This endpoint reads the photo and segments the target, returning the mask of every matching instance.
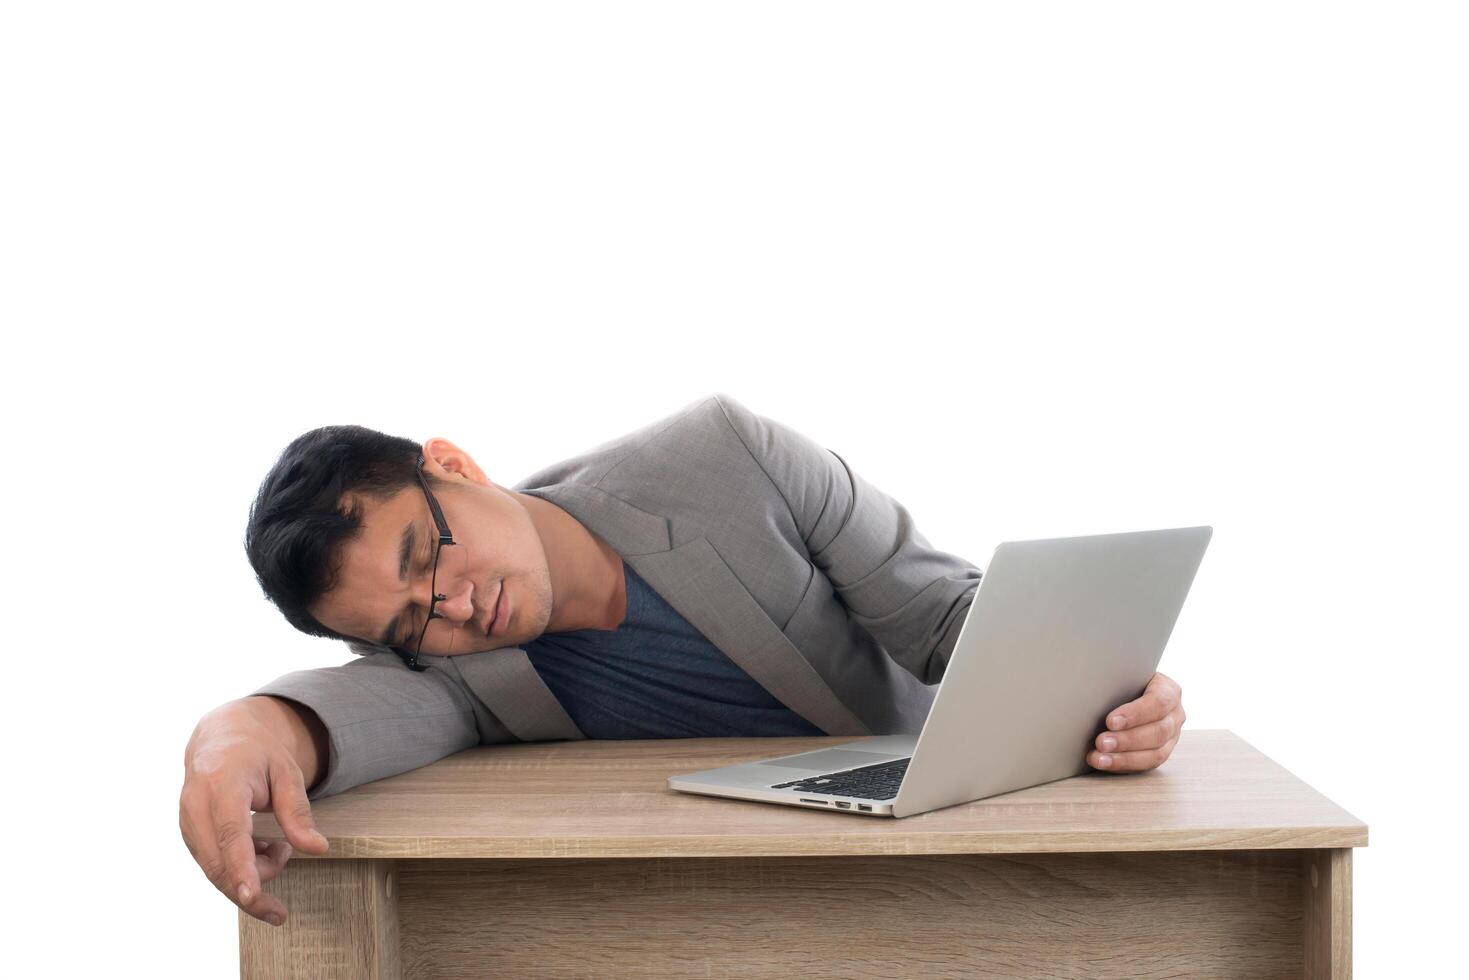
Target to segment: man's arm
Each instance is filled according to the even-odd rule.
[[[827,574],[854,619],[871,633],[893,659],[927,684],[937,683],[942,677],[980,578],[980,571],[956,556],[935,550],[917,530],[907,510],[854,473],[840,457],[784,425],[754,414],[727,395],[715,394],[732,427],[785,498],[814,562]],[[1176,745],[1186,717],[1179,683],[1156,672],[1141,697],[1113,709],[1086,760],[1094,769],[1116,772],[1144,771],[1164,764]]]
[[[270,696],[251,695],[243,700],[273,719],[270,724],[278,730],[301,771],[305,788],[315,788],[324,772],[329,750],[329,744],[325,726],[313,710],[303,705],[286,699]]]
[[[261,887],[285,866],[294,848],[320,855],[330,846],[314,828],[309,801],[385,776],[419,767],[478,743],[479,736],[468,694],[455,676],[435,667],[423,672],[411,672],[392,653],[377,653],[338,667],[291,672],[251,695],[223,705],[201,718],[185,749],[185,778],[180,797],[180,830],[188,848],[210,881],[245,912],[277,926],[286,921],[285,905]],[[273,811],[287,840],[268,845],[253,838],[252,811]]]
[[[286,699],[309,709],[320,721],[327,737],[321,777],[308,796],[312,800],[336,794],[354,786],[420,767],[480,743],[470,695],[455,673],[432,666],[422,673],[409,670],[393,652],[372,652],[344,665],[291,672],[257,689],[254,694]]]
[[[891,658],[927,685],[940,682],[981,576],[979,568],[959,557],[933,548],[916,527],[908,510],[850,469],[841,457],[787,426],[755,414],[727,394],[714,395],[732,428],[787,502],[812,561],[828,576],[852,618],[877,640]]]
[[[325,730],[308,708],[271,697],[247,697],[220,706],[199,720],[184,753],[185,778],[179,804],[179,829],[193,857],[216,888],[248,914],[279,926],[287,915],[284,904],[261,888],[283,868],[295,847],[314,854],[326,853],[328,842],[314,827],[305,790],[317,777],[325,747]],[[274,812],[287,840],[266,845],[253,839],[251,810]]]

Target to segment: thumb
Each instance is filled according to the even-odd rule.
[[[329,849],[329,842],[316,828],[305,789],[303,777],[298,767],[291,765],[277,765],[270,768],[271,809],[291,845],[298,850],[313,854],[323,854]]]

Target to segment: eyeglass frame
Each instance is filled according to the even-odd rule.
[[[423,471],[425,459],[421,453],[417,459],[415,472],[429,506],[438,534],[438,541],[435,548],[431,581],[431,600],[428,612],[411,657],[406,655],[400,650],[394,650],[405,662],[410,670],[420,672],[428,670],[427,664],[420,664],[418,660],[428,627],[435,618],[444,618],[435,611],[438,602],[446,600],[447,596],[437,592],[436,577],[440,554],[444,545],[453,546],[457,544],[445,519],[440,505],[430,489]]]

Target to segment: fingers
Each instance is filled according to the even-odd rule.
[[[255,842],[249,835],[249,805],[238,801],[203,804],[186,789],[180,800],[180,829],[188,849],[207,877],[222,894],[249,914],[273,924],[284,922],[285,908],[281,902],[261,889],[260,882],[274,878],[290,855],[283,841],[273,852],[266,842]],[[239,891],[240,883],[246,884],[251,901],[242,902]]]
[[[180,800],[180,830],[189,851],[211,882],[223,879],[223,864],[219,857],[214,837],[212,821],[208,816],[207,810],[199,811],[186,789]]]
[[[249,800],[243,792],[233,793],[218,793],[211,799],[210,814],[214,828],[212,836],[217,854],[216,865],[205,868],[206,874],[219,890],[249,914],[276,924],[269,916],[274,912],[280,912],[280,921],[284,921],[284,908],[278,900],[263,891],[256,861],[256,849],[252,834],[252,820]]]
[[[1181,731],[1186,716],[1181,706],[1175,708],[1158,721],[1119,731],[1105,731],[1096,736],[1095,747],[1101,753],[1138,751],[1159,748],[1173,738]]]
[[[1094,750],[1087,753],[1086,762],[1094,768],[1114,772],[1137,772],[1156,768],[1164,763],[1175,748],[1186,717],[1181,701],[1181,688],[1175,680],[1157,672],[1139,698],[1114,710],[1107,720],[1108,729],[1096,737]]]
[[[263,889],[263,884],[277,877],[298,847],[321,853],[327,849],[326,840],[312,830],[301,771],[277,732],[251,706],[251,698],[218,707],[199,721],[184,753],[185,782],[180,795],[180,829],[191,854],[212,884],[244,913],[275,925],[282,925],[288,916],[283,902]],[[273,796],[290,815],[283,823],[287,841],[256,841],[253,836],[253,812],[270,810]]]
[[[1176,682],[1160,673],[1155,673],[1141,696],[1114,709],[1107,718],[1107,727],[1115,732],[1158,721],[1181,703],[1181,689]]]
[[[284,867],[293,852],[292,846],[286,841],[269,842],[257,840],[255,844],[256,853],[255,860],[258,877],[262,883],[272,880]]]
[[[1177,735],[1158,748],[1124,752],[1104,753],[1093,751],[1088,753],[1086,761],[1095,768],[1105,771],[1118,772],[1139,772],[1153,769],[1163,764],[1171,754],[1178,740]]]
[[[313,854],[324,854],[329,848],[329,841],[316,829],[304,783],[304,778],[299,768],[293,764],[283,763],[270,767],[270,807],[286,838],[296,849]]]

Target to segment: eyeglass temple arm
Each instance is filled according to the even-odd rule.
[[[430,510],[438,531],[440,544],[454,544],[451,533],[448,527],[440,506],[429,488],[427,480],[423,472],[425,461],[424,457],[420,454],[417,459],[416,470],[417,477],[423,487]]]

